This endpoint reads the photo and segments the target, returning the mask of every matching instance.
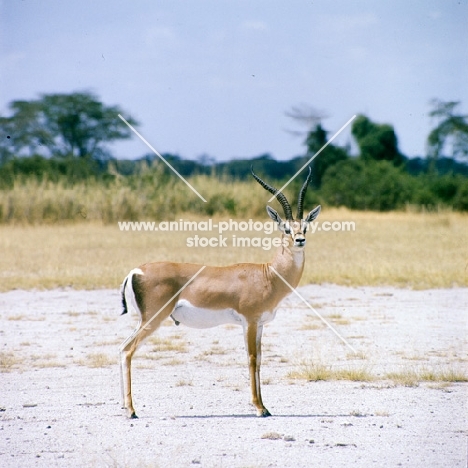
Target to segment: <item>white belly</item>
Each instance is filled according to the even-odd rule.
[[[276,310],[272,311],[274,312],[266,311],[261,315],[261,317],[259,323],[261,325],[263,325],[270,322],[275,318],[276,314]]]
[[[225,324],[233,324],[244,325],[245,319],[235,309],[222,309],[220,310],[206,309],[193,306],[188,300],[180,300],[176,305],[172,314],[173,319],[189,327],[202,329],[214,327]]]

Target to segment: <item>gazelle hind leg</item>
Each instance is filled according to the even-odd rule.
[[[122,392],[123,405],[127,413],[130,418],[138,418],[133,405],[131,377],[131,360],[138,346],[160,326],[163,320],[167,318],[173,310],[175,302],[169,304],[164,308],[144,322],[140,322],[134,332],[124,341],[120,347],[121,388]]]
[[[122,344],[119,349],[120,380],[123,408],[128,410],[129,417],[133,418],[137,417],[134,411],[131,394],[131,359],[137,347],[138,342],[137,341],[141,328],[141,320],[134,331]]]

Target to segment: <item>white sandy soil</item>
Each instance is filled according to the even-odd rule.
[[[0,467],[66,466],[127,467],[401,467],[467,467],[467,383],[422,382],[414,386],[396,385],[388,377],[389,372],[409,373],[423,370],[467,372],[468,355],[467,336],[468,289],[416,291],[390,288],[349,288],[330,285],[311,285],[298,290],[357,352],[357,356],[296,297],[288,296],[274,321],[265,327],[263,346],[262,386],[264,403],[273,415],[269,418],[256,418],[251,404],[246,360],[241,328],[227,325],[207,330],[188,329],[168,321],[158,331],[159,342],[152,338],[138,350],[134,358],[133,391],[138,420],[127,420],[121,407],[118,361],[118,346],[134,329],[136,317],[122,315],[118,290],[81,291],[67,290],[39,291],[16,291],[0,294],[0,354],[2,367],[0,375]],[[306,361],[336,369],[365,369],[377,379],[363,382],[294,380],[288,375]]]

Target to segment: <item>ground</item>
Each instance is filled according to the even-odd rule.
[[[133,382],[137,421],[125,418],[121,405],[117,359],[119,345],[134,329],[136,317],[122,316],[119,293],[115,290],[78,291],[70,289],[43,291],[12,291],[0,294],[0,380],[0,466],[5,467],[58,466],[165,467],[277,467],[342,466],[467,467],[466,377],[468,289],[460,288],[418,291],[385,287],[345,287],[330,285],[309,285],[298,290],[313,306],[311,310],[297,296],[289,296],[282,304],[275,320],[264,328],[262,386],[264,403],[274,416],[257,419],[250,401],[247,365],[241,329],[232,325],[199,331],[178,326],[170,320],[135,354]],[[326,320],[348,345],[320,320],[316,312]]]

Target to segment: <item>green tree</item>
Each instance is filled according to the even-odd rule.
[[[360,150],[360,157],[367,161],[371,160],[382,161],[389,161],[398,166],[403,163],[405,159],[398,149],[398,141],[393,126],[386,124],[378,124],[373,122],[367,117],[363,115],[359,115],[353,122],[352,127],[352,134],[356,140]]]
[[[313,177],[311,185],[318,189],[321,185],[323,176],[329,167],[330,167],[341,161],[348,159],[348,152],[343,148],[330,144],[312,161]],[[317,153],[328,141],[327,136],[329,132],[323,129],[322,125],[319,122],[308,134],[305,143],[307,147],[307,158]]]
[[[437,125],[430,133],[427,140],[428,148],[428,155],[431,160],[434,161],[443,156],[444,151],[448,150],[451,154],[445,155],[454,159],[459,158],[466,158],[468,155],[468,116],[456,113],[456,108],[460,105],[460,101],[450,101],[446,102],[435,99],[431,101],[433,109],[429,115],[433,118],[437,120]]]
[[[324,176],[321,193],[326,203],[336,206],[345,206],[353,209],[386,211],[401,208],[406,202],[411,201],[415,180],[401,169],[396,167],[390,161],[366,161],[360,158],[353,158],[348,160],[339,162],[327,170]]]
[[[100,102],[96,96],[87,92],[69,94],[43,94],[40,99],[31,101],[14,101],[10,104],[11,116],[7,117],[0,117],[0,125],[8,136],[3,135],[0,144],[3,148],[0,154],[17,156],[26,155],[36,155],[100,159],[110,156],[105,143],[132,137],[131,131],[117,115],[120,114],[135,127],[138,123],[117,106],[107,106]]]
[[[312,161],[313,176],[311,184],[314,188],[319,188],[322,182],[322,178],[327,169],[340,161],[348,159],[349,155],[347,149],[329,144],[322,150],[328,140],[328,136],[329,132],[322,127],[322,120],[327,117],[326,113],[304,104],[299,106],[294,106],[286,115],[302,125],[307,126],[306,137],[304,143],[307,148],[307,153],[303,159],[307,160],[321,150],[320,154]],[[302,135],[305,132],[296,132],[292,134]]]

